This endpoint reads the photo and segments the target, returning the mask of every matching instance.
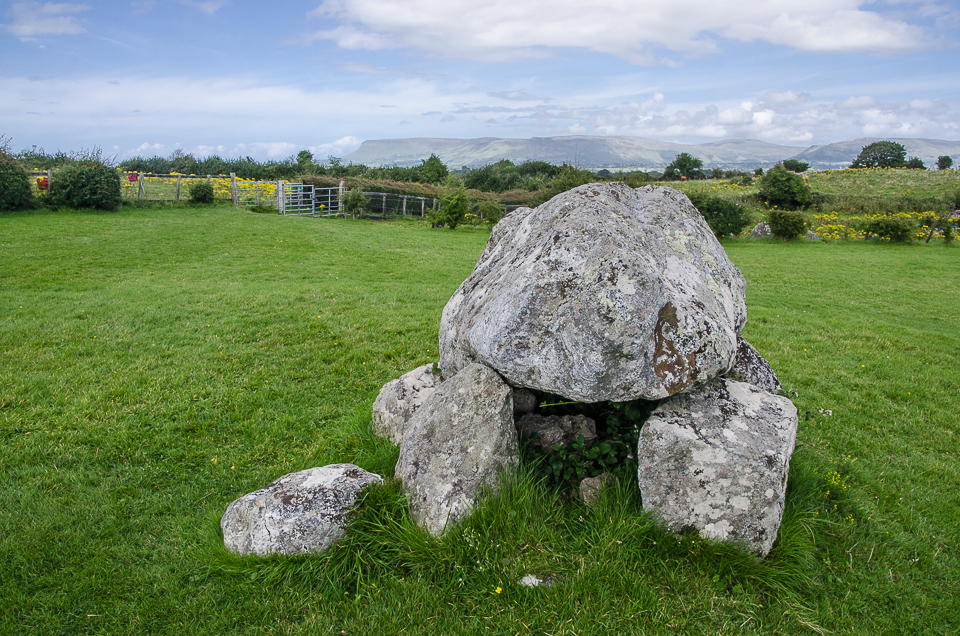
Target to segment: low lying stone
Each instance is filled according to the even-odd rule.
[[[500,470],[515,468],[519,462],[519,445],[513,418],[512,391],[494,371],[482,365],[472,363],[438,387],[414,414],[402,442],[395,472],[408,498],[412,518],[435,536],[441,535],[447,527],[455,525],[468,515],[485,488],[498,488]]]
[[[534,414],[529,414],[522,417],[517,424],[518,431],[523,439],[539,436],[530,444],[546,453],[551,451],[558,445],[565,446],[574,442],[578,435],[582,435],[586,449],[590,447],[597,438],[595,421],[581,414],[560,416],[555,415],[545,416]]]
[[[724,376],[734,381],[748,383],[775,394],[782,392],[783,388],[775,372],[769,364],[754,347],[741,337],[738,337],[738,347],[734,365]]]
[[[537,405],[537,399],[534,393],[525,389],[514,389],[513,394],[514,414],[529,414],[535,412]]]
[[[616,475],[606,472],[594,477],[584,478],[579,485],[579,498],[587,504],[591,504],[595,501],[602,489],[616,482]]]
[[[737,543],[760,556],[766,556],[774,543],[782,517],[790,458],[794,448],[798,421],[796,408],[790,400],[745,383],[718,378],[706,385],[662,401],[641,430],[638,446],[638,478],[644,509],[651,511],[676,532],[699,531],[703,537]]]
[[[328,548],[345,535],[348,522],[348,513],[355,507],[360,493],[372,485],[382,483],[382,478],[351,464],[336,464],[310,469],[282,476],[267,487],[245,495],[230,504],[221,520],[225,548],[241,555],[266,555],[276,553],[289,555],[320,552]]]
[[[384,385],[373,405],[372,426],[374,434],[388,440],[397,445],[401,444],[410,420],[413,415],[442,382],[439,371],[431,363],[417,368]]]
[[[750,238],[767,238],[772,236],[772,232],[770,227],[767,222],[759,222],[753,229],[749,235]]]

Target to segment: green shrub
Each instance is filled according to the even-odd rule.
[[[489,200],[485,200],[480,202],[477,209],[477,213],[482,219],[485,224],[494,225],[504,216],[504,209],[495,201]]]
[[[918,157],[911,157],[906,163],[904,167],[908,169],[914,169],[925,170],[926,167],[923,161]]]
[[[428,217],[434,227],[446,226],[453,231],[457,226],[463,222],[468,212],[469,200],[468,196],[465,190],[461,187],[446,196],[442,197],[442,207],[438,210],[431,212]]]
[[[566,493],[577,488],[583,478],[595,477],[606,472],[612,473],[623,480],[636,479],[636,465],[635,454],[640,430],[658,403],[642,400],[621,403],[611,402],[581,403],[569,402],[558,396],[534,391],[537,401],[539,414],[544,416],[583,415],[593,420],[596,425],[597,439],[588,447],[581,435],[567,445],[557,445],[550,449],[543,449],[538,443],[539,437],[535,435],[521,439],[523,461],[530,464],[536,473],[551,485]]]
[[[767,218],[772,234],[777,237],[788,240],[804,235],[806,230],[805,220],[802,213],[798,211],[790,210],[774,209],[769,212]]]
[[[114,210],[119,207],[121,200],[121,187],[119,173],[113,168],[97,161],[82,161],[59,169],[55,173],[49,187],[49,198],[51,205],[75,208],[88,208],[102,210]]]
[[[367,198],[364,193],[360,188],[355,187],[347,192],[341,199],[341,204],[345,213],[349,213],[353,217],[362,214],[367,204]]]
[[[739,235],[748,224],[750,220],[744,207],[728,200],[695,192],[688,194],[691,201],[702,215],[716,236]]]
[[[793,209],[805,207],[811,204],[813,200],[810,190],[803,178],[796,174],[788,171],[781,165],[777,165],[772,168],[762,177],[759,188],[759,196],[770,205],[774,205],[782,208]]]
[[[855,228],[868,234],[895,242],[910,242],[916,229],[915,223],[912,219],[899,216],[886,216],[868,219],[857,219],[854,224]]]
[[[215,202],[214,191],[212,184],[204,180],[195,180],[188,188],[190,202],[197,204],[206,204]]]
[[[33,191],[29,177],[21,165],[11,156],[0,150],[0,211],[25,209],[31,207],[33,202]]]
[[[800,161],[796,159],[787,159],[782,162],[783,167],[790,172],[799,173],[805,172],[809,167],[809,163]]]

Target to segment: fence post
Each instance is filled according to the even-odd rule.
[[[139,202],[142,198],[144,193],[144,173],[139,173],[138,178],[138,190],[137,199]]]
[[[343,212],[343,207],[342,201],[344,194],[344,186],[345,182],[342,180],[340,180],[338,188],[337,208],[336,212]],[[332,214],[334,211],[331,204],[331,208],[328,212]],[[329,196],[329,189],[328,191],[328,198]],[[344,217],[345,219],[345,212]]]
[[[407,213],[406,208],[407,201],[407,197],[405,194],[403,197],[402,208],[402,213],[405,217]]]
[[[238,195],[236,177],[235,173],[231,172],[230,174],[231,184],[231,197],[234,205],[236,208],[239,204],[238,199]]]
[[[277,184],[277,203],[279,212],[281,215],[285,215],[284,198],[284,181],[278,179]]]
[[[386,219],[386,214],[387,210],[386,205],[386,194],[382,194],[382,217]]]
[[[47,173],[47,183],[48,191],[49,193],[49,188],[51,183],[52,183],[53,170],[48,168]]]
[[[421,218],[425,217],[424,216],[425,208],[425,199],[421,198]]]
[[[181,190],[181,175],[177,174],[176,189],[176,201],[178,204],[180,200]]]

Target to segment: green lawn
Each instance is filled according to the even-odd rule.
[[[292,218],[212,207],[124,209],[116,213],[8,214],[0,217],[0,479],[0,633],[232,633],[435,634],[883,633],[952,634],[960,630],[960,474],[960,333],[960,248],[945,245],[732,241],[724,245],[747,279],[750,318],[744,334],[771,362],[803,414],[780,544],[762,565],[725,548],[662,534],[643,513],[629,483],[592,510],[569,504],[524,475],[485,505],[463,530],[437,542],[409,527],[394,483],[370,495],[344,546],[320,557],[240,559],[223,551],[217,522],[230,501],[289,472],[336,461],[352,461],[388,476],[395,449],[368,436],[369,408],[382,384],[437,357],[437,330],[442,306],[475,264],[489,234],[468,230],[433,230],[418,224]],[[529,590],[515,583],[523,574],[557,575],[554,587]]]

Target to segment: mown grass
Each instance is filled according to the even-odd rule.
[[[642,512],[635,489],[624,483],[593,509],[566,502],[522,471],[461,530],[442,540],[431,539],[409,524],[395,483],[368,495],[351,534],[339,548],[318,557],[237,559],[223,550],[217,521],[229,502],[285,473],[335,461],[352,461],[389,477],[397,450],[369,435],[369,408],[382,383],[435,358],[440,309],[469,272],[487,239],[485,232],[432,230],[418,224],[288,218],[212,207],[0,216],[0,434],[3,440],[0,533],[0,631],[11,633],[470,633],[519,634],[796,633],[955,633],[960,626],[956,591],[960,585],[957,434],[960,401],[959,250],[955,247],[731,241],[724,245],[747,277],[750,319],[744,335],[771,361],[803,414],[791,475],[788,507],[778,547],[762,564],[727,547],[665,535]],[[527,573],[556,578],[553,587],[526,589],[516,582]]]

